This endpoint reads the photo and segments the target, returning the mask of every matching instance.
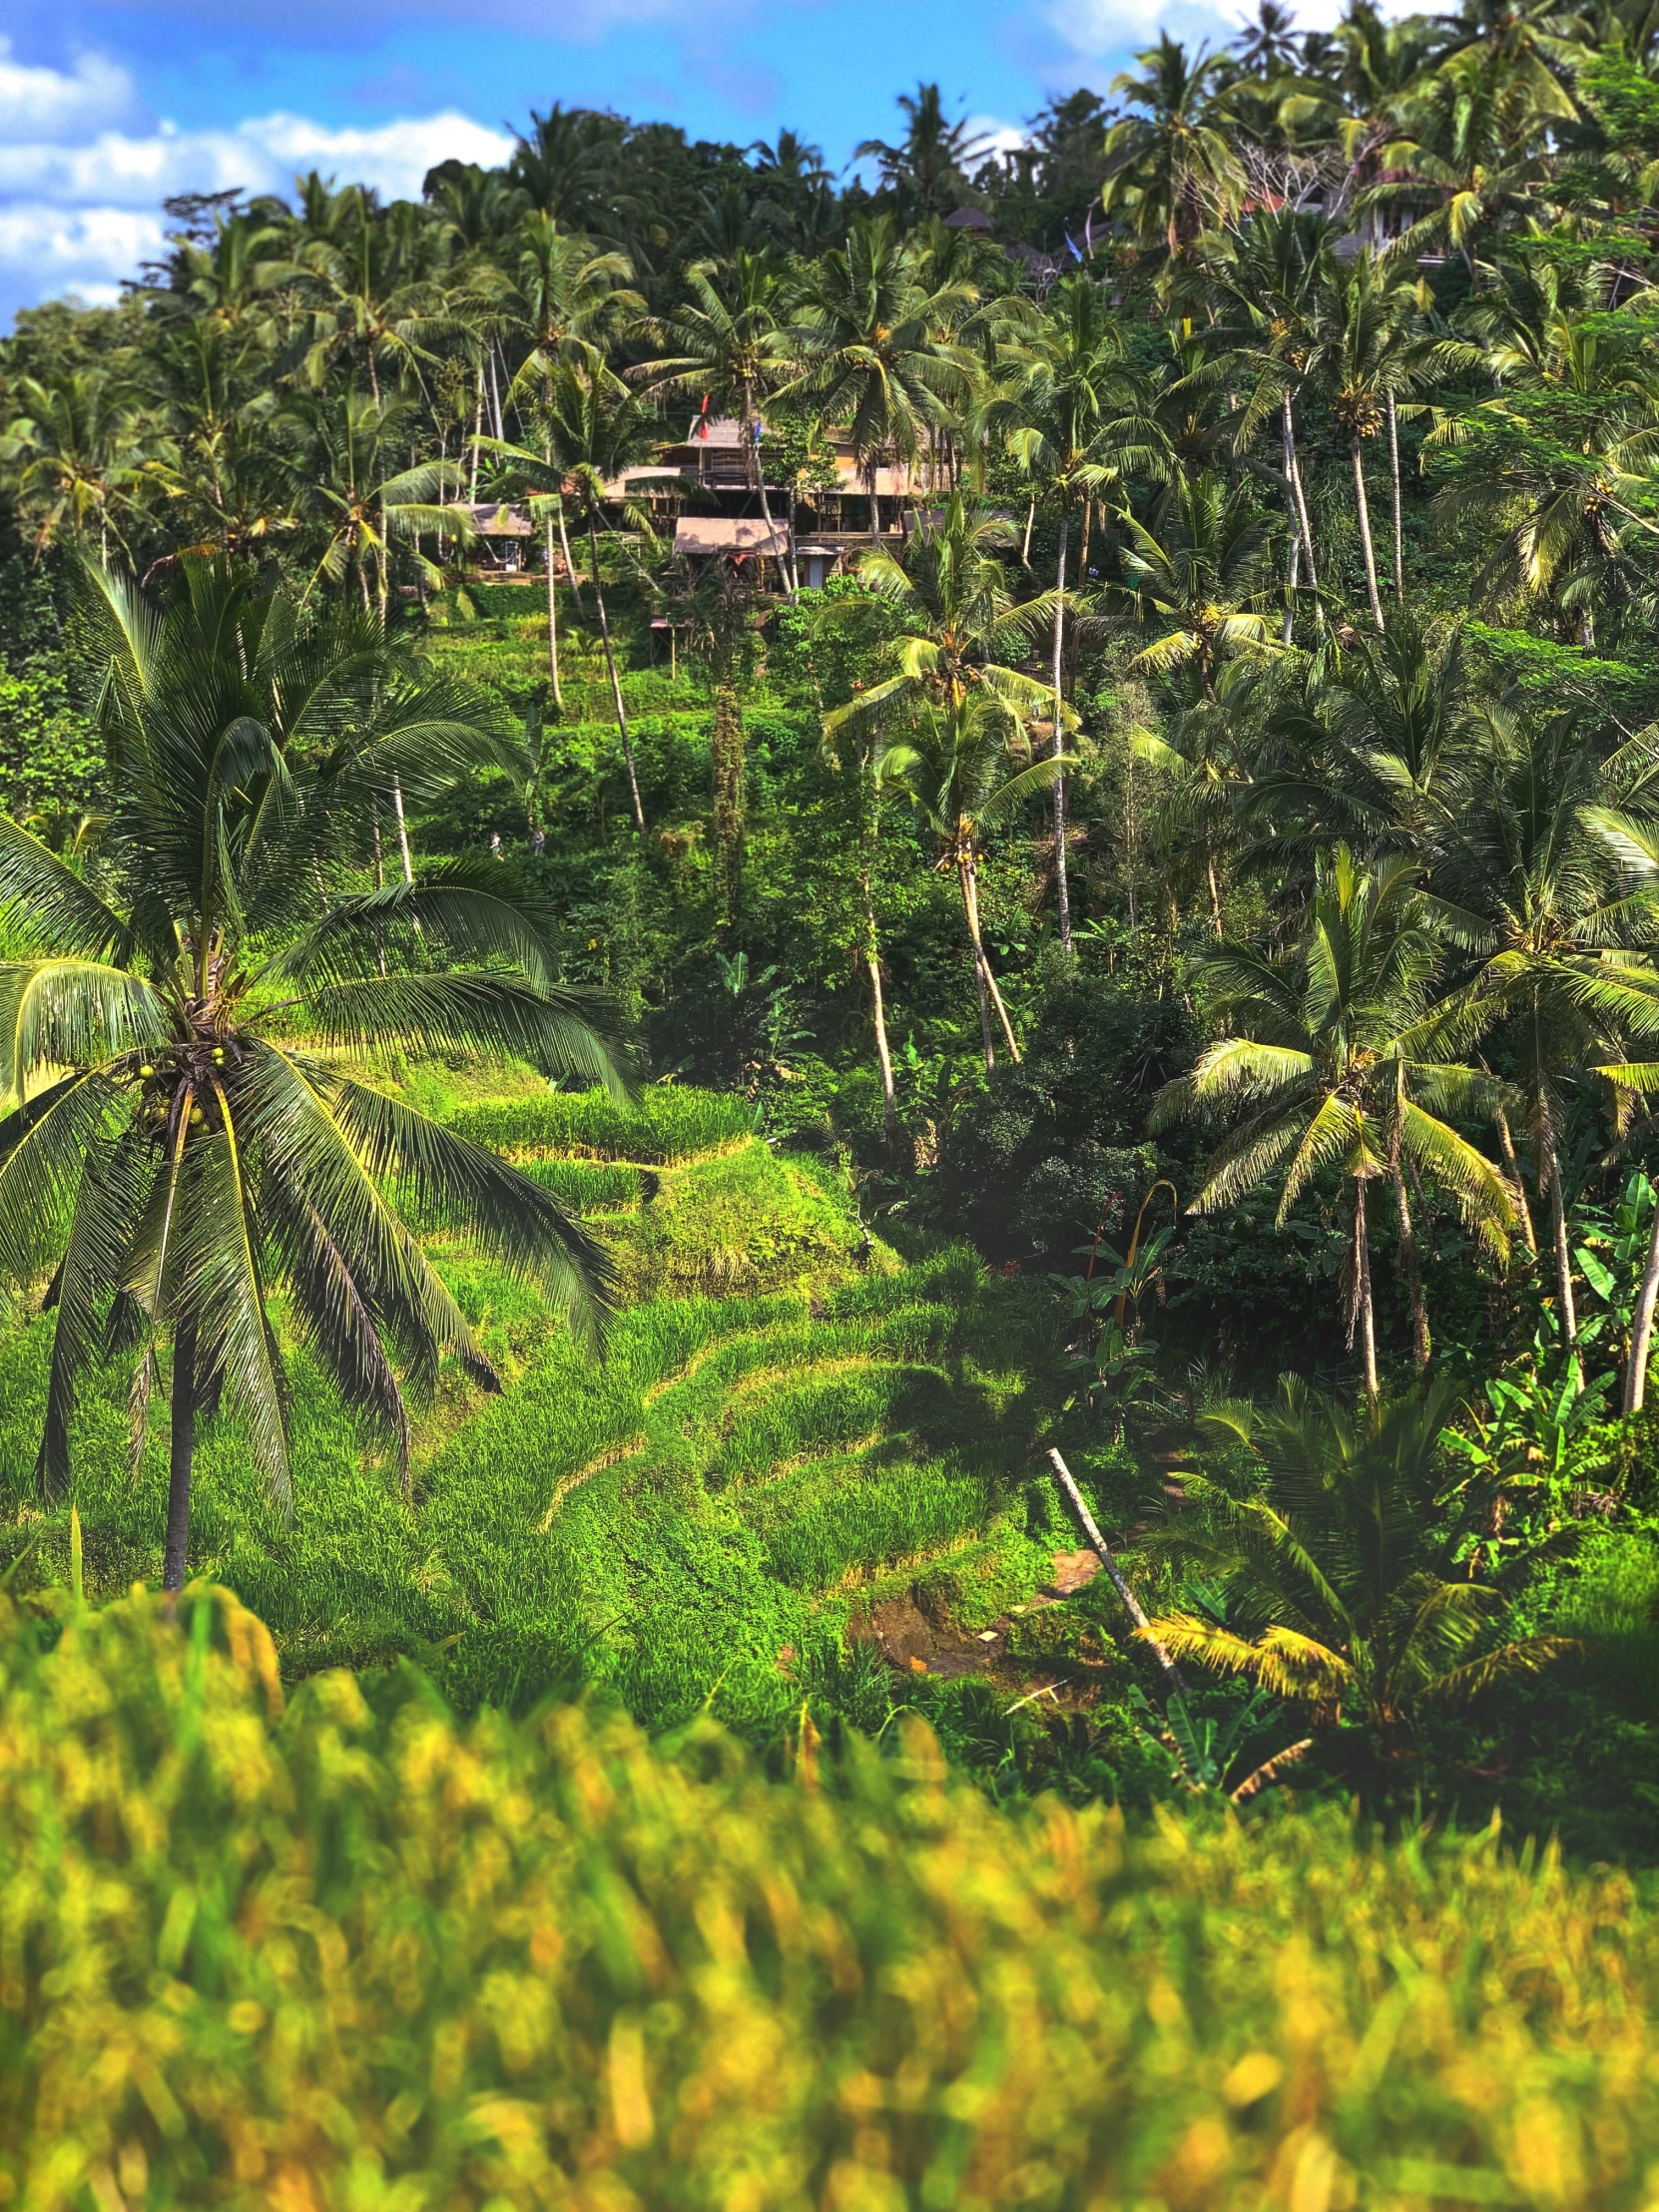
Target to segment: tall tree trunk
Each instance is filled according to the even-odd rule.
[[[1524,1185],[1507,1119],[1500,1107],[1493,1114],[1500,1147],[1520,1222],[1524,1241],[1528,1252],[1535,1259],[1537,1254],[1537,1243]],[[1482,1059],[1480,1066],[1489,1074]]]
[[[1207,886],[1213,929],[1218,940],[1224,935],[1222,914],[1219,897],[1219,888],[1214,857],[1207,827],[1205,834],[1205,861]]]
[[[1366,1178],[1358,1175],[1355,1179],[1355,1245],[1354,1256],[1356,1311],[1363,1359],[1365,1386],[1368,1397],[1375,1402],[1380,1393],[1377,1364],[1373,1292],[1367,1219]]]
[[[1317,614],[1320,608],[1319,589],[1314,542],[1300,467],[1294,422],[1294,411],[1291,395],[1288,390],[1282,394],[1282,425],[1287,468],[1303,543],[1303,550],[1307,565],[1310,589],[1314,597]]]
[[[995,1010],[1011,1057],[1017,1065],[1021,1056],[1007,1011],[983,946],[979,920],[976,867],[971,857],[957,862],[967,922],[978,975],[981,979],[981,1018],[985,1031],[986,1067],[994,1064],[988,1020],[985,1013],[984,1000],[987,994]]]
[[[393,803],[403,877],[406,884],[412,884],[412,865],[403,797],[399,777],[393,776]]]
[[[638,785],[631,739],[608,622],[608,614],[602,586],[596,523],[590,512],[589,521],[590,556],[592,565],[592,579],[602,636],[603,648],[622,740],[634,819],[638,832],[643,835],[647,828]]]
[[[879,546],[881,534],[880,530],[878,496],[876,487],[877,473],[877,464],[871,461],[866,472],[866,479],[869,502],[869,532],[872,545]]]
[[[1056,599],[1053,641],[1053,667],[1054,719],[1052,757],[1057,764],[1064,756],[1062,675],[1063,671],[1064,598],[1069,542],[1069,512],[1061,512],[1056,579]],[[1064,771],[1057,770],[1053,785],[1053,830],[1056,890],[1062,949],[1068,956],[1072,949],[1072,937],[1066,843],[1067,808]]]
[[[1282,642],[1287,648],[1293,643],[1295,613],[1302,547],[1296,518],[1293,493],[1287,484],[1287,502],[1289,509],[1286,600],[1282,632]]]
[[[1563,1345],[1570,1352],[1576,1341],[1576,1314],[1571,1282],[1571,1265],[1558,1155],[1553,1139],[1545,1128],[1540,1135],[1549,1187],[1555,1265],[1556,1269],[1560,1327]]]
[[[1357,501],[1357,511],[1363,547],[1370,604],[1375,624],[1381,634],[1385,626],[1379,589],[1374,546],[1364,468],[1362,439],[1356,434],[1350,440]]]
[[[568,535],[562,499],[562,495],[557,495],[557,510],[560,541],[566,567],[569,585],[574,603],[579,613],[583,610],[580,581],[576,572]]]
[[[1396,1145],[1390,1164],[1399,1232],[1399,1251],[1410,1301],[1414,1364],[1419,1375],[1427,1370],[1431,1352],[1430,1335],[1424,1301],[1419,1260],[1400,1162]]]
[[[871,986],[873,1031],[882,1093],[883,1145],[889,1161],[895,1157],[897,1149],[897,1133],[895,1088],[885,1021],[883,990],[873,911],[869,909],[866,913],[868,937],[865,959]]]
[[[469,488],[469,504],[475,504],[477,499],[477,484],[480,453],[479,441],[482,433],[484,398],[484,376],[482,362],[477,369],[477,386]]]
[[[563,706],[559,672],[555,572],[555,554],[553,524],[550,517],[545,522],[545,550],[547,574],[547,597],[549,628],[549,660],[552,695],[555,707],[561,712]]]
[[[1394,395],[1390,393],[1386,402],[1389,444],[1392,502],[1393,575],[1396,603],[1404,605],[1402,554],[1402,511],[1396,404]]]
[[[163,1579],[164,1592],[175,1595],[184,1587],[187,1565],[197,1401],[196,1373],[197,1335],[195,1322],[186,1321],[179,1329],[174,1350],[170,1433],[170,1478]]]
[[[1034,493],[1029,500],[1027,519],[1024,532],[1021,554],[1021,564],[1028,572],[1030,567],[1030,544],[1033,526],[1036,500]]]
[[[1645,1267],[1633,1320],[1630,1354],[1623,1393],[1623,1408],[1627,1416],[1643,1409],[1645,1395],[1645,1379],[1652,1338],[1656,1307],[1659,1303],[1659,1205],[1656,1205],[1654,1222]]]

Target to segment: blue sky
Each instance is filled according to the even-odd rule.
[[[104,299],[161,244],[160,200],[168,193],[229,187],[283,191],[299,169],[369,180],[388,193],[414,193],[427,166],[446,156],[498,160],[533,105],[588,103],[678,122],[692,133],[749,142],[787,124],[815,139],[838,169],[861,137],[895,131],[894,96],[923,77],[938,79],[949,105],[986,126],[1016,130],[1050,92],[1088,84],[1101,88],[1162,20],[1189,36],[1229,36],[1245,0],[1031,0],[1024,6],[1001,0],[282,0],[255,9],[244,1],[0,0],[0,328],[19,306],[71,291]]]

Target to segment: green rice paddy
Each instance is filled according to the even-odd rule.
[[[295,1503],[290,1520],[276,1513],[230,1424],[210,1424],[199,1452],[192,1571],[228,1584],[271,1625],[289,1676],[418,1656],[457,1703],[525,1705],[547,1691],[588,1684],[660,1727],[708,1710],[752,1735],[773,1735],[811,1698],[839,1709],[874,1657],[858,1640],[883,1600],[945,1591],[953,1620],[969,1631],[1048,1579],[1054,1538],[1031,1482],[1040,1403],[1030,1381],[1051,1359],[1052,1320],[1040,1293],[984,1274],[971,1251],[939,1246],[907,1260],[867,1235],[834,1167],[778,1152],[753,1133],[743,1100],[663,1088],[629,1110],[598,1094],[469,1100],[453,1112],[454,1125],[516,1159],[607,1242],[622,1286],[602,1363],[577,1351],[531,1291],[498,1276],[462,1244],[437,1242],[433,1253],[504,1377],[492,1397],[452,1379],[420,1413],[410,1486],[363,1443],[305,1356],[292,1359]],[[91,1588],[104,1596],[158,1575],[166,1475],[162,1420],[129,1476],[127,1375],[112,1371],[88,1397],[76,1443],[76,1488]],[[61,1572],[68,1507],[43,1514],[32,1488],[49,1322],[22,1314],[0,1343],[0,1487],[10,1554],[34,1544],[30,1574]]]

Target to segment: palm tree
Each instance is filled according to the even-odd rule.
[[[1004,423],[1008,448],[1036,494],[1059,513],[1059,529],[1053,608],[1053,748],[1056,758],[1064,747],[1064,623],[1067,600],[1067,566],[1073,515],[1104,493],[1118,474],[1111,426],[1126,397],[1121,339],[1100,287],[1081,274],[1060,281],[1049,295],[1042,320],[1014,353],[1020,378],[1015,393],[986,410],[986,428]],[[1063,950],[1071,952],[1071,921],[1066,849],[1067,816],[1065,778],[1057,774],[1053,787],[1055,884]]]
[[[918,83],[915,95],[899,95],[897,104],[907,120],[903,140],[896,146],[874,138],[859,143],[853,160],[875,159],[879,166],[882,187],[896,195],[906,222],[950,212],[962,200],[971,170],[987,156],[992,143],[988,135],[976,134],[965,118],[947,124],[938,83]]]
[[[1206,1049],[1191,1072],[1160,1094],[1154,1125],[1234,1101],[1242,1116],[1209,1165],[1192,1212],[1220,1209],[1282,1171],[1278,1221],[1282,1224],[1314,1175],[1333,1167],[1354,1186],[1350,1337],[1360,1336],[1368,1396],[1379,1395],[1367,1199],[1367,1184],[1384,1175],[1391,1181],[1419,1369],[1428,1362],[1429,1340],[1403,1169],[1440,1184],[1470,1228],[1496,1251],[1505,1250],[1512,1206],[1503,1176],[1444,1117],[1489,1107],[1497,1087],[1446,1054],[1475,1029],[1472,1019],[1435,1009],[1428,990],[1444,948],[1410,863],[1396,858],[1368,871],[1341,845],[1320,860],[1304,940],[1288,960],[1273,959],[1246,945],[1224,944],[1201,960],[1197,978],[1210,1014],[1228,1032]]]
[[[14,824],[0,820],[0,902],[14,955],[0,970],[7,1019],[0,1135],[0,1262],[20,1288],[50,1270],[53,1339],[38,1478],[49,1495],[69,1481],[74,1406],[105,1342],[138,1354],[143,1394],[161,1346],[172,1344],[171,1448],[164,1587],[177,1592],[186,1576],[194,1451],[200,1420],[216,1405],[238,1421],[280,1503],[292,1492],[283,1351],[270,1303],[285,1294],[288,1330],[319,1360],[357,1417],[408,1462],[406,1391],[428,1391],[446,1355],[490,1387],[496,1381],[472,1330],[424,1256],[409,1221],[465,1229],[515,1275],[537,1279],[579,1332],[591,1338],[604,1304],[607,1270],[595,1246],[534,1181],[430,1122],[360,1073],[362,1057],[388,1051],[483,1050],[619,1086],[615,1063],[581,1003],[556,982],[543,921],[475,866],[452,864],[413,883],[363,891],[357,860],[369,816],[394,779],[430,798],[466,768],[513,758],[470,699],[440,685],[387,690],[378,623],[347,611],[309,623],[221,564],[189,563],[165,612],[101,571],[86,586],[112,802],[96,887]]]
[[[1627,1038],[1659,1034],[1659,972],[1640,949],[1659,931],[1659,883],[1642,859],[1655,810],[1656,750],[1653,732],[1643,733],[1602,762],[1573,715],[1529,723],[1508,712],[1488,711],[1489,759],[1434,875],[1434,887],[1453,904],[1457,927],[1475,962],[1464,1000],[1482,1027],[1502,1023],[1512,1043],[1535,1151],[1539,1187],[1549,1191],[1560,1333],[1569,1350],[1577,1334],[1560,1152],[1568,1086],[1585,1073],[1630,1062]]]
[[[607,500],[618,496],[612,487],[654,447],[659,428],[655,420],[595,355],[584,364],[565,362],[549,378],[541,427],[543,447],[560,473],[561,496],[569,496],[588,535],[594,591],[605,659],[622,743],[636,829],[643,837],[646,824],[601,575],[599,529]]]
[[[670,390],[700,393],[725,411],[737,410],[750,484],[757,486],[769,540],[774,528],[760,446],[763,427],[758,409],[768,394],[790,380],[798,365],[794,342],[784,320],[784,279],[763,256],[739,252],[724,271],[710,262],[693,263],[684,276],[691,297],[669,317],[651,326],[650,334],[671,349],[668,355],[629,373],[653,396]]]
[[[1245,19],[1242,30],[1230,43],[1242,69],[1252,76],[1269,77],[1296,69],[1300,56],[1295,13],[1279,0],[1258,0],[1257,15]]]
[[[1403,598],[1401,498],[1397,438],[1397,403],[1424,374],[1426,354],[1407,332],[1406,318],[1413,299],[1407,287],[1386,282],[1372,252],[1364,247],[1346,269],[1332,256],[1327,263],[1329,288],[1314,368],[1329,393],[1334,421],[1348,439],[1370,606],[1377,631],[1384,630],[1364,463],[1365,445],[1387,427],[1393,491],[1394,578],[1397,597]]]
[[[296,489],[309,478],[313,508],[326,538],[310,583],[354,576],[363,606],[369,606],[371,569],[374,601],[383,624],[389,600],[392,539],[412,540],[423,572],[435,583],[442,573],[418,554],[418,540],[424,533],[466,539],[471,533],[470,517],[443,494],[458,491],[463,475],[458,464],[439,460],[410,467],[404,461],[415,419],[412,403],[397,399],[385,403],[349,386],[324,396],[298,395],[289,410],[308,430],[311,440],[303,474],[295,469]],[[394,452],[402,465],[388,465]]]
[[[1271,647],[1270,627],[1263,608],[1269,569],[1269,525],[1246,487],[1229,488],[1214,474],[1176,479],[1156,527],[1126,513],[1118,518],[1129,539],[1122,558],[1128,582],[1117,590],[1138,627],[1154,634],[1137,657],[1137,664],[1164,674],[1191,667],[1206,698],[1214,701],[1216,671],[1232,655],[1261,653]]]
[[[1163,734],[1144,728],[1129,733],[1132,757],[1159,771],[1165,780],[1160,816],[1162,840],[1169,855],[1168,880],[1172,889],[1191,871],[1200,874],[1206,887],[1212,926],[1218,939],[1224,934],[1217,859],[1237,838],[1250,784],[1249,745],[1259,713],[1264,670],[1262,664],[1239,658],[1217,670],[1212,694],[1174,704],[1164,719]]]
[[[826,719],[830,735],[845,725],[879,720],[900,702],[913,699],[943,708],[955,707],[974,689],[982,689],[1012,715],[1023,720],[1052,709],[1051,691],[997,658],[1027,640],[1049,611],[1046,600],[1015,602],[1000,553],[1012,547],[1017,534],[1003,513],[954,491],[934,517],[916,523],[897,554],[885,547],[864,549],[856,561],[859,578],[874,593],[893,604],[912,627],[893,647],[899,672],[865,689]]]
[[[1232,327],[1223,326],[1242,360],[1258,375],[1257,390],[1240,415],[1234,445],[1244,450],[1270,407],[1278,405],[1288,526],[1289,557],[1285,642],[1290,643],[1299,568],[1304,559],[1317,613],[1320,607],[1317,562],[1297,439],[1296,404],[1308,383],[1317,352],[1321,290],[1327,283],[1335,227],[1320,213],[1287,206],[1278,210],[1253,210],[1241,224],[1219,235],[1206,258],[1207,275],[1222,284],[1232,308]]]
[[[1237,209],[1246,191],[1244,173],[1228,133],[1214,110],[1214,98],[1228,59],[1202,45],[1190,58],[1184,45],[1163,32],[1158,45],[1135,56],[1144,75],[1120,74],[1110,88],[1144,111],[1113,124],[1106,136],[1107,174],[1101,201],[1107,214],[1122,213],[1136,239],[1145,246],[1161,242],[1172,265],[1188,254],[1203,229]]]
[[[1067,766],[1066,757],[1036,760],[1007,776],[1008,748],[1018,726],[1006,708],[981,686],[947,705],[922,707],[912,733],[886,747],[875,763],[876,788],[900,789],[921,809],[940,841],[938,868],[956,873],[972,952],[986,1069],[996,1064],[990,1011],[993,1005],[1012,1059],[1020,1061],[1019,1045],[983,945],[979,912],[979,863],[984,835]]]
[[[1393,1753],[1422,1706],[1456,1707],[1504,1675],[1537,1671],[1577,1647],[1549,1636],[1490,1642],[1499,1605],[1496,1593],[1452,1571],[1453,1543],[1438,1537],[1446,1478],[1441,1434],[1452,1409],[1446,1386],[1386,1406],[1373,1398],[1357,1415],[1288,1378],[1272,1407],[1224,1406],[1199,1417],[1201,1429],[1220,1447],[1247,1447],[1266,1476],[1266,1493],[1239,1498],[1199,1475],[1184,1476],[1188,1508],[1159,1550],[1224,1581],[1228,1621],[1186,1613],[1166,1614],[1140,1633],[1177,1655],[1226,1673],[1250,1675],[1275,1695],[1325,1711],[1361,1715],[1384,1754]]]
[[[978,296],[970,285],[928,292],[918,280],[913,258],[895,227],[884,216],[854,221],[844,247],[835,249],[808,271],[801,292],[801,315],[794,341],[805,364],[805,384],[823,421],[849,426],[855,462],[869,495],[871,542],[880,541],[876,470],[885,461],[898,468],[915,461],[924,430],[941,418],[944,389],[972,372],[972,363],[938,338],[937,331]]]
[[[142,482],[142,447],[131,398],[112,369],[90,367],[66,369],[47,378],[21,377],[10,393],[17,411],[0,436],[0,456],[31,529],[37,555],[47,546],[62,541],[85,544],[95,536],[101,555],[107,555],[111,536],[124,549],[120,519]]]

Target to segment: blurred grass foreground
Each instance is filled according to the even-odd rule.
[[[660,2207],[895,2212],[901,2207],[1195,2208],[1497,2205],[1638,2208],[1659,2202],[1659,1922],[1627,1877],[1506,1850],[1495,1836],[1383,1843],[1329,1808],[1261,1821],[1168,1814],[1139,1832],[1108,1810],[1003,1812],[948,1772],[924,1726],[817,1772],[810,1732],[790,1779],[770,1779],[706,1720],[657,1745],[625,1718],[570,1705],[458,1723],[416,1671],[316,1675],[284,1706],[266,1628],[226,1592],[195,1585],[174,1619],[147,1595],[74,1615],[50,1651],[7,1612],[0,1629],[0,2201],[26,2208],[224,2206],[354,2212]]]

